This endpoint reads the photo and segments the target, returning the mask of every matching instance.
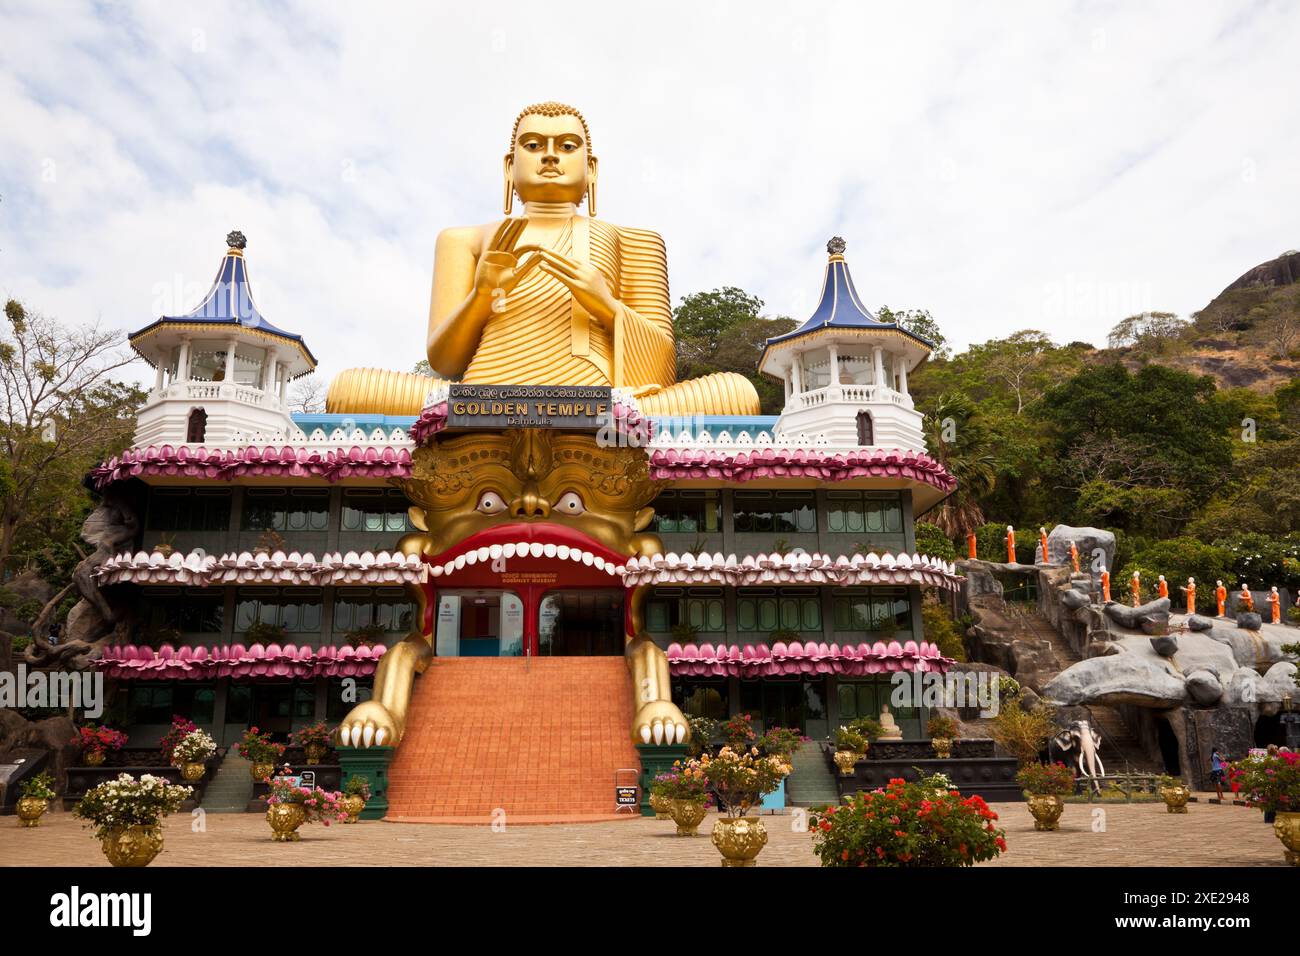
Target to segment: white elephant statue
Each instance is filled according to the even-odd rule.
[[[1073,759],[1080,776],[1090,781],[1093,788],[1099,794],[1101,789],[1098,777],[1105,777],[1105,769],[1099,755],[1101,736],[1086,720],[1075,720],[1053,738],[1053,744],[1063,752],[1074,750]]]

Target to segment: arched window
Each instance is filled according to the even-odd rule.
[[[187,444],[201,444],[205,441],[206,421],[206,411],[200,407],[192,410],[189,414],[187,428]]]
[[[861,446],[869,446],[874,445],[873,423],[870,413],[865,410],[860,410],[857,414],[856,419],[858,444]]]

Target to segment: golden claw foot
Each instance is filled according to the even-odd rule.
[[[678,744],[686,742],[689,738],[689,725],[685,717],[677,706],[670,701],[652,701],[642,706],[634,718],[632,726],[633,739],[644,744]]]
[[[339,726],[337,733],[338,744],[342,746],[364,747],[377,746],[396,746],[401,737],[401,730],[396,720],[386,707],[374,699],[360,703],[352,709]]]

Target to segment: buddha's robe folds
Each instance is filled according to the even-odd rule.
[[[573,217],[551,245],[559,255],[592,264],[602,273],[619,306],[609,327],[588,314],[559,280],[535,268],[494,309],[484,326],[478,347],[460,380],[468,384],[533,385],[611,385],[635,391],[642,412],[649,415],[757,414],[760,406],[752,383],[736,373],[716,373],[675,385],[675,360],[665,247],[655,232],[618,226],[582,217]],[[327,412],[417,414],[435,380],[426,376],[372,369],[350,369],[335,378],[328,393]]]

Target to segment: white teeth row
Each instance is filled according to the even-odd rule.
[[[434,576],[449,575],[467,566],[504,559],[532,557],[573,561],[603,571],[612,577],[623,575],[625,568],[588,551],[554,543],[528,542],[510,543],[478,547],[440,565],[433,566],[430,573]]]
[[[640,735],[644,744],[650,744],[652,740],[657,745],[666,743],[670,745],[684,742],[686,733],[686,725],[679,723],[667,722],[657,719],[651,724],[643,724],[640,728]]]
[[[383,746],[389,732],[383,728],[376,728],[373,722],[368,722],[363,725],[356,723],[349,725],[345,724],[339,731],[339,740],[342,745],[358,747]]]

